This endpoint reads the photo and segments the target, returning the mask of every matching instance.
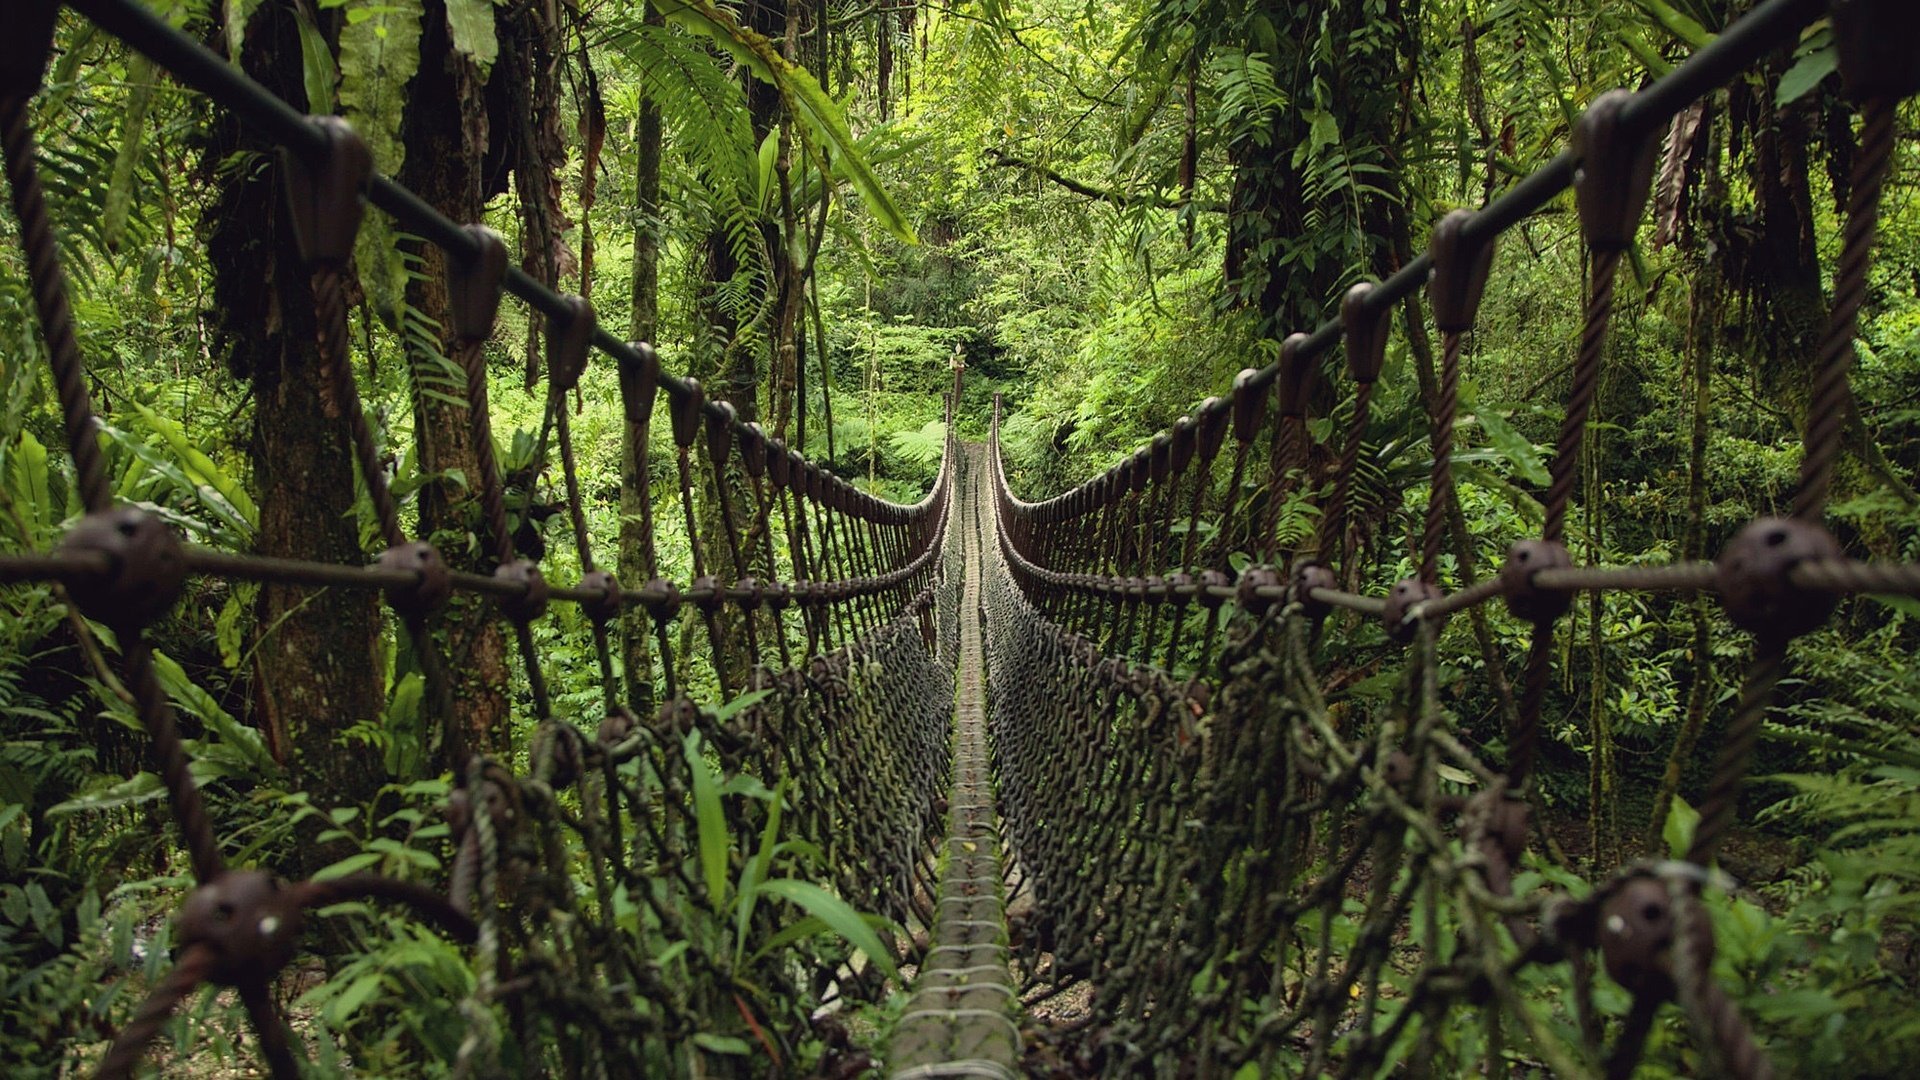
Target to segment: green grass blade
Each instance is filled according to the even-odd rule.
[[[835,933],[866,954],[890,978],[898,980],[898,972],[892,957],[873,928],[844,900],[817,885],[793,879],[782,878],[765,882],[760,887],[762,891],[792,902],[823,922]]]
[[[713,910],[723,910],[727,895],[727,865],[731,842],[719,791],[719,779],[703,753],[700,733],[696,731],[688,734],[684,743],[684,754],[690,770],[702,874]]]

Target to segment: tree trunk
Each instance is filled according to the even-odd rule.
[[[493,567],[487,543],[469,544],[468,536],[482,533],[478,495],[481,484],[466,407],[420,392],[434,381],[459,377],[449,360],[455,349],[446,284],[446,259],[438,245],[419,244],[421,275],[406,286],[406,304],[441,327],[436,352],[407,337],[414,384],[415,435],[421,471],[435,475],[457,470],[467,481],[464,488],[447,479],[432,482],[420,490],[421,530],[454,566],[487,574]],[[429,0],[422,22],[421,64],[411,85],[403,132],[408,154],[397,178],[447,217],[461,223],[481,220],[483,208],[479,175],[488,132],[482,75],[468,58],[455,53],[447,31],[443,0]],[[509,742],[506,643],[490,598],[461,592],[440,617],[454,714],[446,719],[446,761],[458,774],[470,753],[503,754]]]
[[[563,214],[560,172],[568,156],[560,102],[565,35],[557,7],[535,4],[509,5],[499,23],[499,58],[496,76],[489,84],[490,97],[497,98],[491,114],[499,119],[506,162],[510,163],[520,220],[521,269],[530,276],[556,290],[577,270],[577,258],[563,238],[571,223]],[[527,390],[535,388],[543,367],[540,347],[542,320],[528,321],[524,377]]]
[[[261,515],[255,550],[262,555],[355,565],[367,562],[355,511],[355,469],[343,419],[328,394],[316,344],[316,323],[306,270],[296,254],[278,168],[222,170],[221,165],[239,152],[272,155],[272,147],[227,112],[216,112],[201,163],[215,193],[201,219],[213,281],[213,314],[217,344],[237,376],[252,380],[254,406],[249,452]],[[357,722],[378,722],[384,709],[377,592],[268,584],[260,588],[255,625],[256,723],[265,731],[271,751],[291,769],[295,783],[325,805],[350,805],[370,800],[384,775],[376,752],[361,743],[343,749],[339,735]],[[251,19],[242,52],[242,68],[271,91],[295,101],[303,100],[300,39],[291,9],[267,4]],[[317,869],[329,856],[308,848],[299,870]]]

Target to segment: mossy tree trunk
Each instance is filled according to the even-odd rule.
[[[450,359],[455,350],[446,283],[446,257],[438,245],[417,244],[421,275],[408,281],[407,307],[441,327],[437,342],[418,341],[404,333],[414,377],[413,405],[416,445],[421,472],[442,477],[420,489],[420,529],[455,567],[489,573],[493,564],[479,507],[480,478],[467,408],[445,397],[460,397],[448,380],[460,378]],[[408,154],[397,178],[454,222],[479,222],[484,208],[480,171],[490,131],[484,97],[485,74],[454,49],[448,33],[443,0],[428,0],[422,26],[420,66],[411,84],[403,131]],[[505,640],[491,599],[462,592],[438,618],[448,670],[453,716],[446,718],[444,764],[459,773],[470,753],[503,754],[509,743],[508,674]],[[467,480],[464,486],[445,476],[456,472]],[[440,396],[420,391],[437,387]]]
[[[201,220],[212,276],[212,304],[218,347],[237,376],[251,381],[253,408],[248,449],[259,506],[258,554],[350,565],[367,562],[355,509],[356,475],[343,418],[332,396],[324,392],[307,271],[297,255],[277,168],[222,169],[235,154],[273,154],[273,148],[229,112],[216,112],[203,150],[202,165],[214,188]],[[375,751],[361,743],[343,747],[341,733],[358,722],[379,720],[384,710],[380,599],[371,591],[266,584],[258,592],[254,657],[256,724],[266,733],[272,753],[292,771],[294,783],[326,804],[351,805],[371,799],[383,773]],[[304,101],[299,33],[291,8],[267,4],[250,21],[240,59],[247,74],[287,100]],[[309,849],[299,870],[313,870],[329,856]]]

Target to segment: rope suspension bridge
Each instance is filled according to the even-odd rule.
[[[1436,222],[1429,251],[1384,281],[1354,285],[1334,317],[1094,479],[1039,503],[1013,493],[995,436],[984,448],[956,442],[960,372],[947,403],[948,442],[937,480],[919,503],[891,503],[858,490],[596,324],[591,307],[512,270],[498,235],[450,221],[371,167],[366,147],[341,121],[301,115],[133,0],[71,0],[67,5],[284,147],[280,170],[309,280],[283,284],[284,303],[312,305],[331,395],[386,549],[368,566],[236,554],[183,543],[154,515],[113,501],[29,121],[59,4],[19,4],[0,63],[6,178],[85,513],[52,551],[0,554],[0,583],[56,581],[85,616],[111,630],[196,884],[180,910],[174,963],[92,1066],[100,1076],[132,1076],[175,1010],[205,983],[236,990],[273,1076],[298,1076],[305,1056],[274,993],[316,911],[347,899],[379,900],[471,950],[476,980],[457,1008],[469,1031],[451,1057],[456,1075],[637,1075],[666,1068],[660,1048],[693,1037],[703,1014],[736,1009],[778,1063],[783,1047],[743,999],[731,957],[695,943],[671,980],[632,928],[634,913],[671,930],[686,905],[720,905],[732,869],[700,847],[706,805],[745,825],[741,803],[712,800],[704,753],[733,771],[786,778],[769,811],[820,848],[828,887],[853,906],[926,933],[860,936],[864,962],[824,961],[797,942],[752,972],[786,1000],[877,999],[911,962],[907,1011],[877,1052],[895,1077],[1013,1076],[1038,1065],[1104,1075],[1449,1074],[1441,1030],[1478,1024],[1486,1061],[1568,1075],[1630,1076],[1667,1005],[1677,1006],[1704,1072],[1763,1078],[1773,1071],[1752,1027],[1712,974],[1715,940],[1704,902],[1789,647],[1854,593],[1920,594],[1920,565],[1853,561],[1823,526],[1898,101],[1920,89],[1913,14],[1896,1],[1768,0],[1657,82],[1594,100],[1565,151],[1485,207]],[[1829,15],[1861,131],[1792,512],[1748,524],[1715,561],[1652,567],[1575,566],[1564,537],[1622,259],[1644,214],[1659,137],[1674,115]],[[449,873],[437,884],[360,873],[290,883],[228,861],[147,641],[190,576],[379,592],[416,653],[455,767]],[[1600,590],[1712,592],[1755,644],[1683,858],[1623,865],[1576,890],[1521,875],[1556,629],[1576,594]],[[1591,260],[1585,322],[1543,501],[1544,525],[1491,570],[1453,543],[1454,587],[1442,583],[1460,358],[1503,234],[1571,187]],[[581,578],[560,584],[514,552],[491,436],[483,350],[507,293],[547,321],[549,401],[561,402],[597,355],[629,374],[623,408],[643,429],[667,413],[693,578],[649,581],[625,582],[597,566],[565,407],[551,407]],[[409,537],[357,393],[343,286],[357,230],[369,204],[446,253],[491,575],[452,570],[431,544]],[[1415,573],[1379,596],[1360,594],[1351,523],[1356,470],[1396,304],[1424,288],[1443,342],[1438,392],[1427,400],[1434,465]],[[517,643],[536,725],[522,764],[455,745],[448,667],[432,631],[454,592],[490,596]],[[1466,744],[1440,704],[1435,640],[1448,617],[1496,601],[1533,630],[1513,684],[1497,678],[1508,736],[1497,758]],[[1327,623],[1373,619],[1406,660],[1392,700],[1332,707],[1315,668]],[[1339,351],[1352,389],[1337,465],[1311,537],[1282,544],[1281,507],[1307,483],[1308,411],[1326,358]],[[590,623],[604,706],[588,718],[556,707],[532,628],[554,604],[575,604]],[[611,642],[627,609],[651,622],[663,703],[642,717],[621,700]],[[1088,1004],[1070,1031],[1023,1039],[1024,1012],[1082,987]],[[1545,968],[1568,973],[1552,1024],[1526,998]],[[1618,1021],[1595,1006],[1603,975],[1632,998]],[[693,700],[697,661],[734,711]],[[714,524],[695,511],[702,486],[723,504]]]

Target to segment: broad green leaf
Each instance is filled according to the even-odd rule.
[[[1767,993],[1753,995],[1750,1008],[1753,1015],[1771,1021],[1802,1023],[1844,1011],[1848,1006],[1821,987],[1771,988]]]
[[[787,855],[792,855],[811,862],[822,864],[826,862],[825,852],[818,845],[810,841],[796,838],[780,842],[775,852],[776,857]]]
[[[1381,671],[1353,683],[1346,688],[1347,694],[1364,699],[1384,700],[1391,697],[1403,680],[1403,672],[1388,670]]]
[[[257,587],[238,583],[230,591],[215,619],[215,637],[223,666],[230,671],[239,668],[251,631]]]
[[[661,949],[654,962],[659,967],[666,968],[688,950],[691,943],[683,939],[671,942]]]
[[[160,798],[165,793],[160,777],[151,772],[144,771],[100,791],[78,796],[49,808],[48,816],[56,817],[85,812],[108,810],[139,804]]]
[[[737,1037],[716,1035],[711,1033],[702,1032],[693,1034],[692,1041],[707,1052],[731,1055],[747,1055],[751,1053],[751,1047],[746,1041]]]
[[[441,862],[428,852],[412,848],[390,837],[375,837],[366,843],[369,850],[406,864],[410,864],[424,871],[433,872],[439,868]]]
[[[1698,22],[1662,0],[1634,0],[1635,4],[1655,20],[1658,25],[1679,41],[1695,49],[1702,48],[1713,40],[1716,35],[1708,31]]]
[[[153,651],[153,665],[159,681],[171,700],[198,720],[225,745],[236,751],[247,765],[264,776],[278,771],[278,766],[265,746],[264,738],[258,730],[240,724],[219,705],[216,700],[189,677],[177,662],[164,652]]]
[[[736,963],[744,953],[748,928],[759,896],[759,885],[766,880],[774,857],[779,848],[779,834],[783,807],[788,784],[787,778],[783,777],[777,786],[773,799],[767,804],[767,814],[758,849],[742,870],[739,888],[739,900],[736,905]]]
[[[760,144],[756,159],[756,171],[757,205],[763,212],[771,209],[776,167],[777,163],[779,131],[776,129],[769,132]]]
[[[659,8],[668,20],[715,43],[763,81],[777,88],[805,129],[829,151],[833,167],[852,184],[868,208],[888,231],[905,243],[917,243],[916,233],[877,179],[851,133],[843,111],[806,69],[788,62],[775,42],[739,24],[732,14],[709,0],[663,0]]]
[[[90,887],[83,892],[75,911],[76,925],[80,932],[84,934],[92,930],[99,920],[100,914],[100,896]]]
[[[1523,480],[1535,486],[1544,486],[1550,483],[1550,476],[1534,445],[1493,411],[1475,407],[1473,413],[1475,420],[1487,435],[1494,448],[1511,464]]]
[[[349,984],[345,990],[328,1002],[323,1011],[329,1024],[337,1028],[347,1025],[354,1015],[380,988],[384,979],[383,973],[377,971],[362,975]]]
[[[1662,838],[1668,849],[1669,857],[1676,859],[1683,858],[1691,846],[1700,815],[1684,798],[1675,795],[1662,831]]]
[[[446,0],[447,23],[453,46],[459,52],[471,58],[484,74],[497,58],[499,49],[492,0]]]
[[[1538,523],[1544,519],[1543,507],[1533,495],[1489,469],[1476,463],[1455,461],[1455,472],[1458,479],[1471,482],[1488,489],[1504,498],[1513,509],[1529,522]]]
[[[181,465],[141,438],[100,421],[99,427],[109,440],[130,453],[145,470],[142,474],[131,462],[128,475],[122,478],[118,492],[123,499],[136,502],[163,499],[172,491],[191,494],[217,518],[243,540],[251,534],[251,526],[228,504],[209,488],[210,498],[202,495],[203,486],[194,482]],[[155,503],[145,503],[142,507],[198,538],[213,538],[208,523]]]
[[[366,870],[378,864],[383,856],[376,852],[361,852],[348,856],[315,872],[312,876],[313,881],[323,881],[343,877]]]
[[[763,942],[752,959],[756,961],[797,941],[830,932],[831,928],[823,921],[811,915],[781,928]]]
[[[1826,77],[1837,69],[1837,49],[1828,33],[1821,33],[1811,40],[1792,66],[1781,76],[1776,93],[1776,105],[1783,107],[1799,99],[1817,87]]]
[[[890,978],[898,980],[898,972],[892,957],[873,928],[843,899],[812,883],[785,878],[765,882],[761,886],[762,891],[792,902],[823,922],[833,931],[862,952]]]
[[[749,774],[742,773],[726,778],[720,789],[722,795],[736,795],[761,801],[772,799],[775,793],[757,778]]]
[[[213,488],[242,519],[249,528],[258,526],[258,510],[242,484],[220,467],[191,441],[177,423],[136,402],[132,405],[152,431],[158,434],[178,459],[184,472],[196,486],[203,485]]]
[[[1920,600],[1910,596],[1891,594],[1866,594],[1869,599],[1892,610],[1913,618],[1920,618]]]
[[[22,430],[10,456],[10,484],[17,506],[21,509],[29,527],[36,532],[42,532],[54,526],[59,520],[52,502],[48,468],[48,454],[44,445],[29,431]],[[23,543],[31,541],[34,537],[21,537]]]
[[[63,936],[58,911],[51,902],[43,885],[38,882],[30,882],[23,888],[29,904],[30,914],[37,929],[56,946],[63,944]]]
[[[325,38],[304,10],[296,8],[295,12],[301,47],[303,87],[307,96],[308,113],[318,115],[332,114],[335,102],[335,88],[338,77],[333,55]],[[260,0],[250,0],[255,5]]]
[[[726,903],[728,853],[731,848],[731,840],[719,792],[719,779],[703,753],[700,732],[688,732],[682,748],[691,776],[700,863],[711,906],[717,913]]]
[[[143,55],[136,53],[129,58],[126,79],[131,88],[125,105],[121,140],[111,169],[101,226],[102,236],[109,250],[117,250],[131,211],[135,174],[144,146],[146,121],[155,90],[156,66]]]
[[[742,694],[713,709],[712,713],[715,719],[722,722],[730,720],[745,710],[766,699],[772,691],[768,689],[759,689]]]
[[[1316,109],[1306,111],[1305,115],[1310,118],[1310,128],[1309,133],[1311,152],[1316,154],[1322,149],[1338,142],[1341,137],[1337,120],[1332,113]]]
[[[261,4],[262,0],[224,0],[224,25],[228,57],[234,64],[239,62],[246,32],[251,17]]]
[[[400,777],[415,774],[420,763],[417,759],[420,742],[424,680],[420,672],[407,672],[395,687],[386,712],[386,729],[395,736],[385,745],[384,764],[390,775]]]

